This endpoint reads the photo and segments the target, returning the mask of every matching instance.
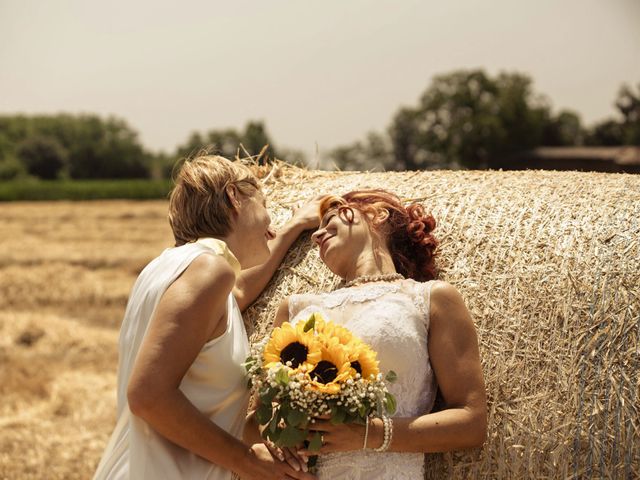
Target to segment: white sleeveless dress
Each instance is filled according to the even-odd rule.
[[[136,281],[130,296],[120,334],[117,403],[117,424],[97,469],[94,480],[110,479],[159,480],[163,479],[218,480],[231,479],[233,474],[174,444],[158,434],[143,420],[131,414],[127,402],[127,385],[141,344],[159,301],[166,290],[199,255],[207,252],[223,256],[238,274],[241,266],[223,241],[207,238],[197,242],[166,250],[143,270]],[[187,398],[213,422],[237,438],[241,438],[249,396],[243,364],[249,352],[248,340],[241,314],[234,297],[230,293],[227,303],[227,328],[222,335],[206,343],[182,380],[180,388]]]
[[[430,291],[433,282],[421,283],[409,279],[394,283],[372,283],[354,287],[338,289],[330,293],[294,295],[289,299],[289,317],[292,323],[306,320],[311,313],[320,312],[326,320],[330,320],[346,327],[377,351],[381,372],[396,371],[398,380],[389,386],[397,401],[396,417],[415,417],[429,412],[433,407],[437,388],[429,357],[428,346]],[[424,476],[424,453],[378,452],[357,450],[352,452],[342,452],[320,456],[318,462],[318,475],[320,480],[422,480]]]

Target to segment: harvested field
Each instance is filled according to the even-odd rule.
[[[0,379],[0,479],[90,479],[115,421],[115,390],[118,330],[130,289],[138,273],[151,258],[171,243],[172,236],[166,221],[166,202],[109,201],[80,203],[61,202],[0,204],[0,223],[2,230],[0,257],[0,356],[2,363]]]
[[[274,223],[284,222],[296,200],[324,192],[345,192],[353,188],[382,187],[393,190],[404,198],[421,200],[439,223],[441,278],[457,286],[467,301],[477,325],[489,398],[490,434],[483,450],[429,456],[428,471],[435,478],[640,478],[640,413],[638,409],[640,352],[640,175],[538,172],[463,172],[327,173],[285,168],[265,173]],[[173,242],[166,218],[166,202],[109,201],[74,203],[0,203],[0,306],[0,398],[0,479],[90,479],[114,423],[118,328],[130,289],[140,268]],[[291,293],[332,288],[337,282],[320,262],[306,235],[297,242],[265,294],[250,308],[246,319],[254,325],[253,339],[266,332],[280,298]]]

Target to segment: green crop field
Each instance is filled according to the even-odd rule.
[[[134,200],[161,199],[166,198],[171,188],[171,180],[158,180],[136,179],[132,180],[59,180],[52,181],[28,180],[0,182],[0,201],[41,201],[64,200],[130,199]]]

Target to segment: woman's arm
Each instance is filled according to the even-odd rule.
[[[281,263],[290,247],[303,231],[317,227],[319,223],[318,213],[321,195],[295,211],[293,216],[276,234],[276,238],[267,242],[271,253],[268,261],[255,267],[243,270],[237,278],[234,290],[234,295],[241,311],[243,311],[252,304],[266,286]]]
[[[139,352],[128,385],[128,401],[131,412],[145,421],[157,432],[172,442],[198,455],[211,462],[238,473],[243,478],[283,478],[285,472],[291,474],[293,470],[276,461],[261,447],[249,447],[212,422],[193,405],[179,388],[182,379],[207,341],[222,334],[226,328],[226,301],[235,281],[234,273],[225,260],[217,256],[204,254],[199,256],[167,290],[160,301]]]
[[[479,354],[477,336],[473,322],[461,296],[453,286],[444,282],[437,282],[431,289],[431,319],[428,345],[431,363],[446,405],[444,410],[412,418],[393,418],[393,440],[389,450],[403,452],[440,452],[481,446],[485,442],[487,425],[486,408],[486,395]],[[324,432],[325,444],[321,453],[345,450],[362,449],[365,429],[359,425],[334,426],[327,422],[320,422],[315,428]],[[377,448],[382,444],[383,430],[382,420],[376,419],[370,423],[368,448]]]
[[[487,419],[486,393],[481,366],[476,330],[469,312],[456,288],[446,282],[438,282],[431,287],[431,317],[429,337],[429,350],[430,360],[446,407],[441,411],[421,416],[414,419],[394,419],[394,440],[390,448],[394,451],[407,451],[440,452],[481,446],[486,439]]]

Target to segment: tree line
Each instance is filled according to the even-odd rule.
[[[589,128],[583,125],[578,114],[568,109],[553,113],[549,100],[534,91],[532,78],[522,73],[501,73],[492,77],[482,70],[463,70],[435,77],[414,106],[400,108],[394,116],[385,132],[371,132],[362,140],[334,149],[329,156],[338,168],[358,170],[376,167],[388,170],[415,170],[445,168],[485,169],[491,160],[540,146],[595,146],[640,145],[640,83],[636,91],[625,85],[621,87],[615,101],[616,117],[601,121]]]
[[[77,115],[59,114],[30,116],[22,115],[0,116],[0,181],[33,177],[49,180],[58,179],[65,180],[170,178],[174,166],[179,159],[193,154],[207,145],[213,145],[217,153],[232,159],[236,156],[258,155],[266,144],[270,145],[269,152],[264,159],[277,153],[262,121],[250,121],[242,132],[234,129],[213,130],[203,134],[195,132],[170,155],[164,152],[156,153],[146,150],[139,140],[137,132],[129,126],[125,120],[114,117],[104,118],[89,114]]]
[[[480,69],[456,71],[435,77],[418,100],[417,105],[399,108],[385,132],[369,132],[364,139],[331,150],[325,155],[328,161],[341,169],[362,170],[377,168],[389,170],[414,170],[444,168],[487,168],[491,159],[540,146],[591,146],[640,145],[640,84],[634,89],[626,85],[621,86],[614,103],[616,116],[585,127],[577,113],[566,109],[554,113],[548,99],[534,91],[532,79],[526,74],[505,72],[492,76]],[[169,178],[177,160],[193,153],[205,145],[213,145],[216,152],[227,157],[257,155],[269,144],[268,157],[304,164],[304,156],[299,152],[276,149],[263,121],[250,121],[243,130],[227,129],[195,132],[172,152],[153,153],[143,147],[135,130],[124,120],[114,117],[104,118],[89,114],[80,115],[60,114],[56,115],[0,115],[0,181],[34,176],[42,179]]]

